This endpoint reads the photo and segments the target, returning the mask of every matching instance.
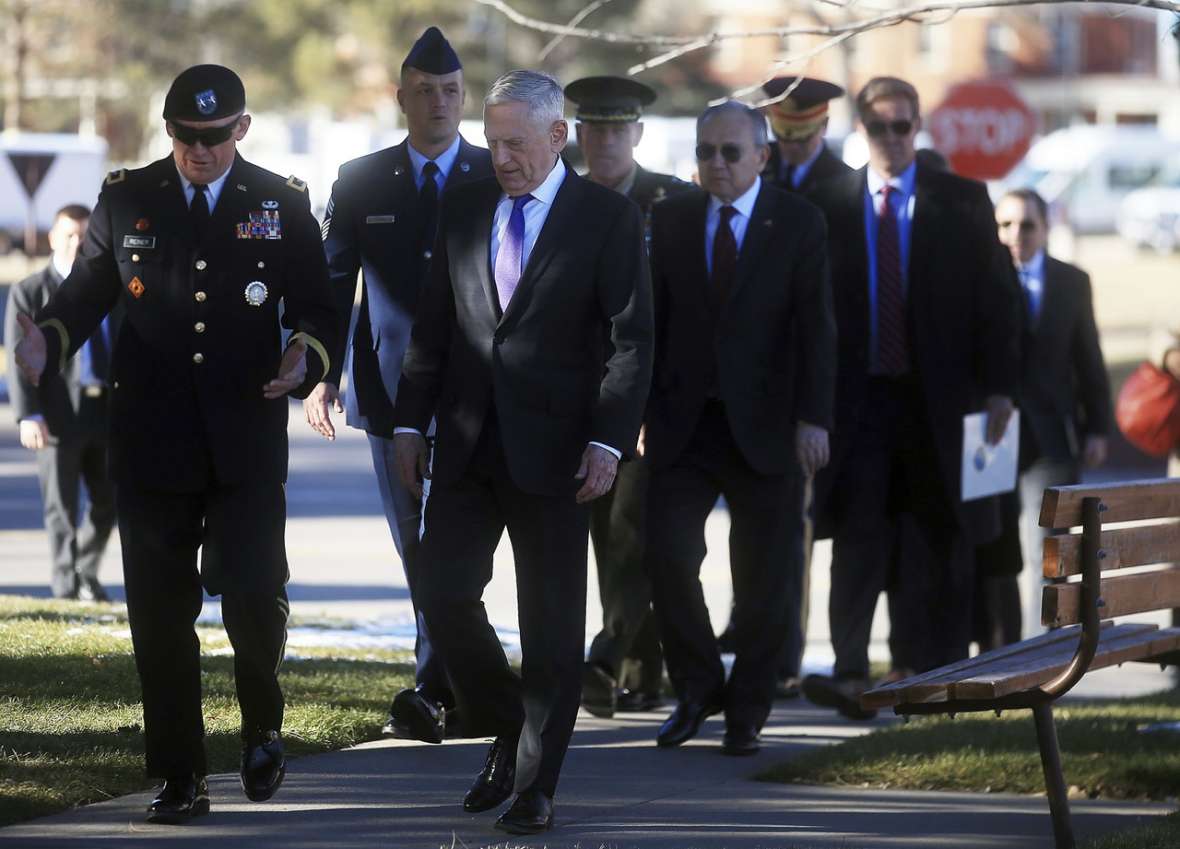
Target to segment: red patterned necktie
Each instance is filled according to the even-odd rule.
[[[738,252],[735,238],[730,223],[737,211],[733,206],[725,205],[720,208],[720,218],[713,244],[711,280],[713,291],[720,304],[724,304],[728,298],[736,268]]]
[[[884,189],[881,209],[878,215],[877,242],[877,323],[878,327],[877,366],[882,373],[894,377],[906,374],[910,369],[905,297],[903,290],[898,221],[890,200],[893,188],[887,184]]]

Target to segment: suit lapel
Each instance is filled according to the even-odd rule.
[[[567,167],[566,175],[554,198],[553,205],[546,218],[520,278],[518,285],[501,320],[502,324],[514,318],[528,301],[527,295],[561,244],[562,235],[570,232],[574,225],[575,214],[583,187],[575,172]]]
[[[465,217],[471,229],[466,240],[474,254],[472,261],[476,269],[480,285],[484,292],[494,322],[499,313],[499,301],[494,280],[490,256],[491,234],[496,209],[501,191],[498,183],[494,180],[488,180],[486,195],[479,196],[476,200],[474,209],[471,214]]]
[[[712,295],[705,243],[705,228],[710,195],[703,191],[698,193],[694,203],[689,207],[683,232],[687,243],[697,248],[684,251],[672,264],[684,266],[685,270],[683,278],[688,283],[684,287],[685,291],[696,303],[702,315],[715,319],[714,308],[715,300]]]
[[[914,211],[910,228],[910,252],[906,277],[908,284],[907,300],[912,300],[914,296],[927,282],[923,273],[927,265],[933,239],[937,238],[937,230],[940,213],[939,199],[931,187],[924,168],[920,164],[916,170]]]

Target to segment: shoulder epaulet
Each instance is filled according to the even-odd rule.
[[[286,185],[298,191],[306,193],[307,191],[307,186],[306,182],[292,175],[286,180]]]
[[[123,182],[126,178],[127,173],[125,168],[110,171],[104,180],[104,186],[112,185]]]

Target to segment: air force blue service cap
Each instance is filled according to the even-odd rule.
[[[245,93],[243,83],[236,73],[223,66],[206,64],[190,67],[175,78],[166,96],[163,113],[164,120],[198,122],[213,121],[237,115],[245,110]]]
[[[458,71],[462,68],[459,58],[443,34],[437,27],[431,26],[419,37],[410,50],[402,64],[402,69],[411,68],[433,75],[443,75]]]

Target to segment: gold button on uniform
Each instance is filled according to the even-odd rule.
[[[196,322],[194,326],[195,333],[201,333],[205,332],[206,326],[204,322]]]
[[[134,262],[139,262],[140,260],[140,255],[138,254],[132,254],[130,259]]]
[[[195,264],[196,270],[201,271],[205,270],[207,267],[207,262],[203,259],[198,259]]]
[[[206,301],[207,296],[204,291],[197,291],[194,296],[196,301],[202,303]]]
[[[193,355],[193,362],[196,364],[200,364],[204,362],[204,357],[202,353],[198,352]]]
[[[257,264],[257,268],[261,269],[265,268],[265,262],[260,260]]]
[[[432,253],[430,250],[426,250],[423,254],[424,259],[429,260],[432,258]]]

